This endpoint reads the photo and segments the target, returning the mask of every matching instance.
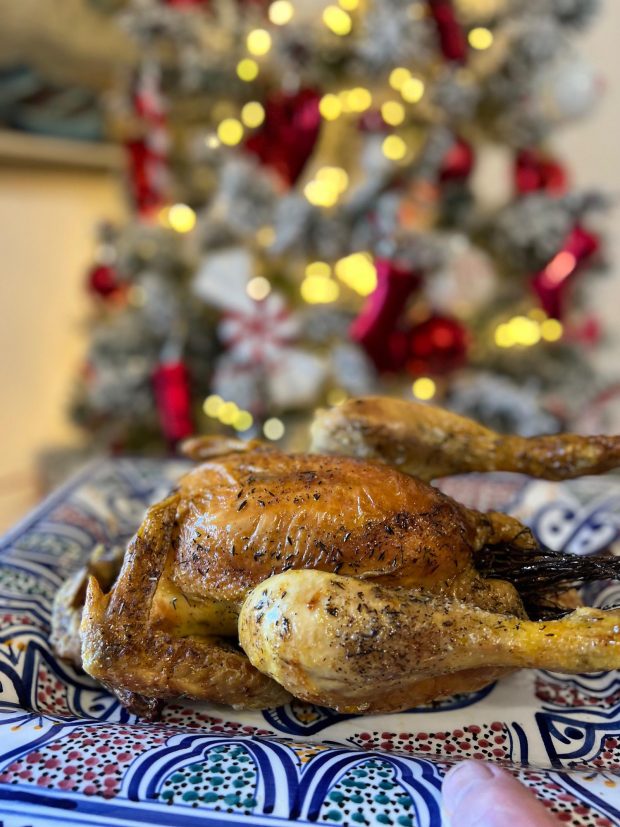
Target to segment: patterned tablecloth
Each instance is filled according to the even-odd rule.
[[[140,722],[91,679],[54,658],[47,643],[52,596],[64,577],[79,566],[96,544],[122,545],[138,525],[147,505],[163,496],[185,466],[181,462],[120,459],[93,466],[52,497],[3,540],[0,554],[0,824],[4,827],[34,827],[63,824],[114,825],[285,825],[291,821],[339,825],[379,824],[406,827],[439,827],[441,778],[447,767],[464,756],[502,762],[531,787],[563,823],[583,827],[620,826],[620,678],[617,672],[575,677],[535,671],[519,673],[482,691],[400,714],[361,717],[341,715],[300,702],[262,712],[240,712],[218,706],[171,704],[157,725]],[[585,555],[616,542],[620,527],[620,479],[611,477],[560,484],[534,482],[512,475],[459,477],[441,484],[448,493],[477,508],[506,508],[527,521],[545,544]],[[587,588],[586,600],[599,606],[620,602],[620,585],[609,583]]]

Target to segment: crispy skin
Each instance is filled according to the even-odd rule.
[[[484,611],[471,604],[417,590],[388,588],[374,583],[312,571],[292,571],[268,579],[249,594],[240,612],[239,641],[253,664],[289,690],[294,696],[350,713],[396,711],[467,689],[479,688],[500,675],[517,668],[530,667],[573,673],[614,669],[620,667],[620,612],[580,608],[561,620],[537,623],[508,615]]]
[[[390,464],[421,479],[429,480],[443,476],[474,471],[511,471],[549,480],[564,480],[588,474],[600,474],[620,467],[620,436],[582,436],[569,434],[529,437],[499,435],[473,421],[442,409],[414,402],[384,397],[370,397],[350,400],[340,406],[318,413],[312,427],[313,449],[321,453],[350,455]]]
[[[284,702],[289,696],[279,685],[254,668],[237,646],[237,624],[240,607],[248,591],[274,574],[292,569],[314,569],[395,586],[421,587],[430,592],[468,600],[481,608],[524,615],[516,590],[506,582],[482,579],[475,570],[472,553],[483,544],[510,537],[526,544],[534,541],[520,523],[504,515],[482,515],[469,510],[435,489],[394,469],[345,457],[291,456],[272,449],[251,448],[207,461],[183,477],[175,494],[151,509],[127,551],[120,576],[109,594],[105,596],[94,577],[89,584],[81,627],[83,668],[123,698],[129,697],[133,709],[147,698],[164,699],[179,695],[242,706],[264,707]],[[460,687],[462,691],[480,683],[479,674]]]

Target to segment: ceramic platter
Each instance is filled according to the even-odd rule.
[[[138,525],[148,504],[162,497],[185,467],[181,462],[120,459],[93,466],[52,497],[3,540],[0,556],[0,824],[4,827],[39,827],[43,825],[285,825],[292,821],[315,824],[440,827],[440,796],[443,772],[464,756],[500,762],[527,784],[562,823],[583,827],[620,826],[620,674],[608,673],[577,677],[541,672],[523,672],[479,692],[401,714],[359,717],[339,715],[301,702],[262,712],[239,712],[224,707],[169,705],[159,723],[149,725],[130,715],[96,683],[53,657],[48,642],[51,602],[59,583],[86,559],[95,544],[123,545]],[[507,509],[527,521],[545,544],[586,555],[616,542],[620,527],[620,479],[611,477],[558,484],[531,481],[512,475],[458,477],[441,486],[464,503],[484,509]],[[586,601],[601,606],[620,602],[620,585],[600,584],[586,595]]]

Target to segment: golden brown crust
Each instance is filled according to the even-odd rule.
[[[369,397],[349,400],[340,406],[318,413],[312,427],[313,449],[321,453],[350,455],[387,463],[425,480],[472,471],[511,471],[549,480],[564,480],[588,474],[600,474],[620,467],[620,436],[584,436],[569,434],[529,437],[500,435],[466,418],[439,408],[416,402],[384,397]]]

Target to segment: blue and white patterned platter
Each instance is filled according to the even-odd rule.
[[[42,825],[284,825],[291,822],[340,825],[378,824],[405,827],[440,827],[440,787],[445,769],[463,756],[502,762],[533,790],[562,823],[583,827],[620,825],[620,673],[605,673],[577,677],[524,671],[479,692],[401,714],[354,717],[300,703],[262,712],[240,712],[224,707],[170,705],[158,724],[143,723],[129,714],[95,682],[54,658],[48,644],[50,609],[56,587],[87,558],[95,544],[123,545],[136,528],[148,504],[162,497],[186,466],[176,461],[110,460],[89,469],[46,502],[3,540],[0,551],[0,826],[35,827]],[[616,542],[620,531],[620,478],[588,479],[562,485],[530,481],[514,475],[467,476],[443,482],[442,488],[465,503],[483,509],[507,508],[527,522],[547,545],[586,555]],[[588,589],[587,602],[602,605],[620,603],[620,585],[601,584]]]

